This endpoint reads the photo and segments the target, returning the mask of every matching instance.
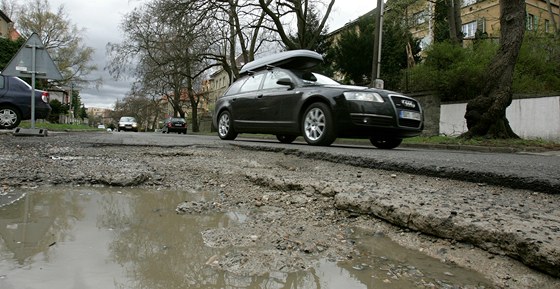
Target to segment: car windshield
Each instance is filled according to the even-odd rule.
[[[135,122],[135,118],[131,117],[122,117],[120,121],[125,122]]]
[[[297,77],[298,77],[303,81],[305,85],[338,85],[341,84],[332,79],[326,76],[317,73],[302,71],[294,71]]]

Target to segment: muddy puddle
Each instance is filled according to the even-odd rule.
[[[314,289],[341,288],[350,289],[375,288],[492,288],[489,282],[477,273],[443,263],[417,252],[398,246],[387,238],[356,231],[354,237],[361,254],[351,261],[337,262],[319,259],[311,270],[290,273],[273,272],[260,276],[241,276],[208,266],[212,256],[224,254],[227,249],[204,246],[201,232],[215,228],[224,228],[245,222],[247,215],[242,212],[229,212],[216,214],[178,215],[175,211],[177,204],[186,200],[210,200],[215,197],[211,193],[191,192],[153,191],[137,189],[84,188],[58,188],[54,187],[27,192],[18,201],[0,208],[0,289],[29,288],[226,288],[268,288]]]

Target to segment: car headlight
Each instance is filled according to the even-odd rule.
[[[358,92],[344,92],[344,95],[347,100],[367,101],[376,102],[380,102],[380,103],[384,102],[383,98],[377,93],[373,92],[364,92],[360,91]]]
[[[132,123],[133,128],[134,127],[137,127],[137,123]]]

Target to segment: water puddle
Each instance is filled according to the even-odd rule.
[[[272,272],[263,276],[241,276],[217,270],[206,264],[211,256],[224,253],[223,249],[211,248],[204,245],[201,232],[214,228],[223,228],[245,221],[246,215],[240,212],[194,215],[177,215],[175,209],[177,204],[185,200],[210,201],[215,197],[211,193],[191,192],[154,191],[135,189],[92,188],[59,188],[53,187],[26,193],[24,197],[12,204],[0,207],[0,289],[30,288],[184,288],[263,288],[320,289],[341,288],[350,289],[385,288],[492,288],[482,276],[467,270],[447,265],[414,251],[400,247],[386,238],[357,233],[356,239],[361,249],[361,257],[350,262],[334,262],[323,260],[310,270],[292,273]]]

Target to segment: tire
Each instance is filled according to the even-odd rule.
[[[385,138],[381,139],[372,137],[371,139],[370,137],[370,142],[376,147],[380,149],[392,149],[397,147],[402,143],[402,139],[394,138]]]
[[[297,137],[298,136],[288,135],[276,135],[277,140],[281,142],[281,143],[288,144],[292,143]]]
[[[238,134],[233,127],[232,119],[231,115],[229,111],[224,111],[219,115],[218,122],[218,134],[221,139],[226,140],[233,140],[236,138]]]
[[[0,109],[0,129],[12,129],[17,127],[20,123],[22,119],[21,113],[16,109],[10,106],[1,106]]]
[[[330,109],[326,104],[319,102],[310,105],[306,110],[301,121],[301,126],[302,134],[306,142],[311,145],[324,146],[328,146],[333,143],[336,137],[333,118]]]

